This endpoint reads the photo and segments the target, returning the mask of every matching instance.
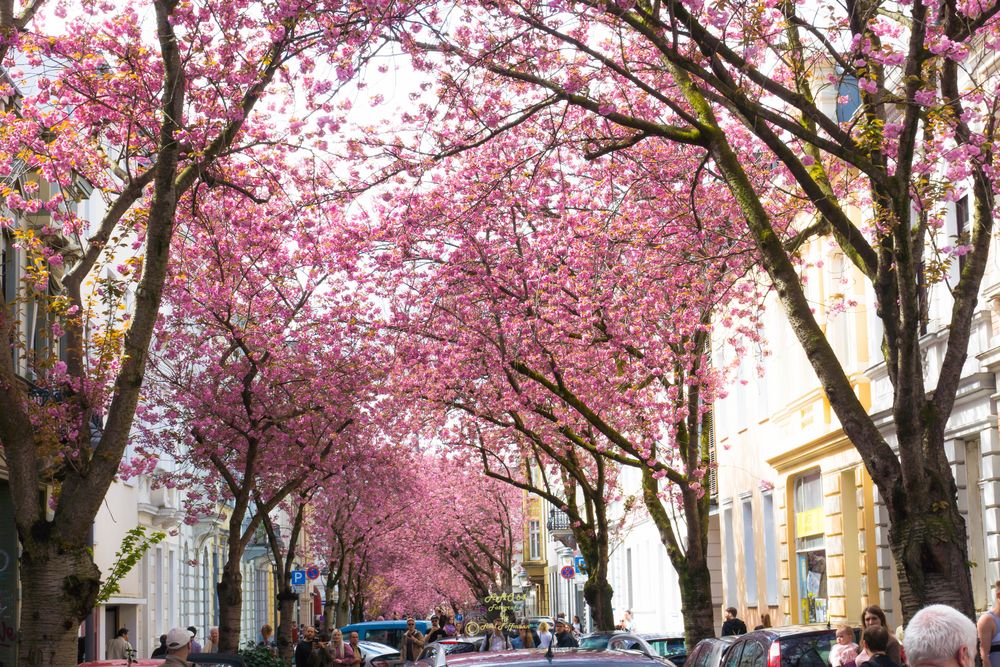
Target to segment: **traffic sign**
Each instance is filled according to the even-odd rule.
[[[306,589],[306,585],[304,584],[297,585],[292,583],[291,588],[292,593],[297,595],[301,595],[305,593]]]
[[[304,586],[306,583],[306,571],[302,570],[293,570],[291,573],[291,586]]]
[[[574,556],[574,564],[576,572],[583,575],[587,575],[587,570],[585,560],[583,556]]]
[[[566,579],[574,579],[576,571],[573,565],[565,565],[560,571],[561,576]]]
[[[310,581],[315,580],[320,577],[320,570],[317,565],[313,564],[308,564],[306,571],[306,576]]]

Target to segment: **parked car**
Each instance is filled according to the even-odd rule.
[[[382,643],[371,641],[362,641],[359,639],[358,645],[365,657],[365,667],[374,667],[374,661],[378,660],[382,658],[393,660],[398,660],[398,647],[392,647]]]
[[[836,641],[836,630],[821,626],[785,626],[754,631],[737,637],[726,650],[720,664],[721,667],[828,667],[830,648]]]
[[[233,654],[215,653],[199,653],[188,655],[187,661],[197,665],[204,665],[208,667],[246,667],[246,663],[241,656]],[[82,663],[76,667],[128,667],[128,661],[123,660],[108,660]],[[131,662],[131,667],[161,667],[164,663],[164,659],[156,658],[146,658]]]
[[[422,660],[429,660],[432,664],[434,661],[432,656],[436,656],[438,645],[444,648],[446,655],[459,655],[465,653],[477,652],[485,636],[480,635],[476,637],[469,637],[447,638],[426,645],[419,659]]]
[[[685,667],[719,667],[721,660],[726,649],[733,644],[738,637],[734,636],[729,636],[720,638],[710,638],[700,641],[686,658]]]
[[[673,635],[669,633],[638,633],[637,636],[643,639],[654,649],[656,654],[663,657],[667,657],[679,667],[683,664],[686,654],[685,640],[683,636]],[[582,636],[579,640],[580,648],[595,649],[602,649],[606,648],[611,637],[622,632],[620,631],[598,631]],[[621,648],[634,648],[630,644]],[[675,660],[675,656],[679,657],[681,661]]]
[[[401,640],[406,631],[408,621],[402,620],[390,620],[386,621],[371,621],[352,624],[342,627],[341,630],[346,637],[351,632],[358,632],[359,641],[370,641],[380,643],[398,649]],[[425,635],[432,625],[426,620],[416,620],[416,629]]]
[[[451,656],[443,655],[444,660],[422,661],[434,667],[674,667],[667,659],[635,650],[608,649],[604,650],[591,650],[575,648],[557,649],[550,651],[542,649],[526,649],[469,653]]]

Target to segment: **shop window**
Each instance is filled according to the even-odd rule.
[[[794,523],[799,614],[802,623],[822,623],[827,621],[827,582],[825,540],[823,529],[824,520],[822,479],[819,471],[813,471],[796,479],[794,485]]]

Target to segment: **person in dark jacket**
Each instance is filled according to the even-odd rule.
[[[294,663],[295,667],[308,667],[309,658],[314,649],[316,636],[316,629],[310,626],[305,629],[302,640],[296,646],[294,654]]]
[[[568,648],[580,647],[576,639],[570,625],[563,619],[558,619],[555,624],[556,634],[556,646],[560,648]]]
[[[889,644],[889,634],[886,628],[879,625],[875,625],[865,628],[862,637],[862,641],[864,648],[871,656],[866,663],[872,667],[899,667],[899,665],[889,658],[886,652]]]
[[[737,617],[737,611],[735,607],[728,607],[725,611],[725,620],[722,627],[721,636],[743,635],[747,633],[747,628],[744,622]]]
[[[160,644],[152,653],[150,657],[153,658],[165,657],[167,653],[167,647],[166,645],[167,635],[163,633],[160,637]]]

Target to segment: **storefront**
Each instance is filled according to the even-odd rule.
[[[797,576],[798,606],[801,622],[808,623],[822,623],[828,621],[827,572],[826,540],[824,532],[823,486],[821,472],[817,469],[795,477],[793,499],[794,507],[795,555]]]

